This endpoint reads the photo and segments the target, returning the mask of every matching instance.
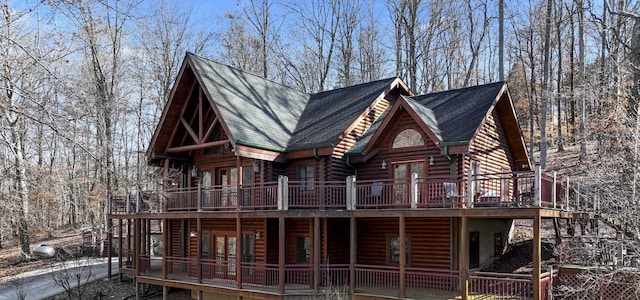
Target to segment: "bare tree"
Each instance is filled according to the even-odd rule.
[[[543,68],[542,89],[542,93],[540,125],[540,165],[544,170],[546,166],[547,152],[547,134],[546,130],[547,124],[547,113],[550,94],[549,82],[550,72],[550,47],[551,25],[552,10],[553,0],[547,0],[545,18],[544,41],[544,57]]]

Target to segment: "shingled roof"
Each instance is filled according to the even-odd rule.
[[[497,101],[501,91],[505,85],[504,81],[494,83],[410,97],[403,97],[408,106],[412,109],[421,120],[434,134],[439,139],[435,143],[461,143],[470,142],[490,109]],[[377,120],[348,153],[353,154],[362,153],[386,117],[386,115]]]
[[[278,151],[285,151],[310,98],[310,95],[285,86],[196,55],[188,53],[187,55],[193,63],[194,72],[202,84],[212,103],[217,109],[229,132],[230,136],[235,143]]]
[[[395,87],[397,82],[402,82],[397,78],[390,78],[314,94],[305,93],[260,77],[191,53],[187,53],[176,85],[179,90],[186,91],[190,82],[181,78],[193,78],[197,80],[233,144],[241,145],[280,152],[326,146],[330,146],[338,141],[340,136],[377,98]],[[156,130],[149,149],[149,154],[164,150],[168,141],[164,136],[168,135],[179,121],[169,117],[168,111],[177,110],[186,103],[186,99],[173,99],[177,97],[184,97],[188,94],[182,92],[179,96],[174,92],[163,112],[162,122]]]
[[[345,129],[349,127],[372,102],[374,100],[388,90],[397,78],[395,77],[323,92],[311,95],[311,98],[300,120],[289,145],[288,149],[299,149],[322,146],[330,146],[332,142],[336,142]]]
[[[193,76],[197,79],[233,143],[253,147],[281,152],[318,147],[333,146],[339,138],[376,99],[395,88],[402,81],[397,78],[390,78],[314,94],[304,93],[291,88],[187,52],[180,76],[186,76],[184,70],[191,68]],[[403,98],[403,103],[416,113],[417,117],[432,131],[438,143],[468,142],[472,139],[488,111],[495,104],[504,82],[483,85],[424,95]],[[350,153],[361,153],[387,114],[388,110],[371,127],[352,148]],[[162,116],[170,127],[177,121],[165,120],[167,109],[179,109],[174,106],[184,102],[171,99]],[[158,128],[152,142],[152,147],[161,131]]]
[[[442,142],[469,142],[474,136],[482,121],[483,121],[489,110],[495,103],[499,94],[505,83],[503,82],[497,82],[488,84],[416,96],[410,98],[431,111],[435,116],[437,121],[437,125],[440,130]]]

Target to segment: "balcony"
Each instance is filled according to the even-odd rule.
[[[289,181],[286,176],[280,176],[277,182],[268,182],[254,185],[220,186],[173,189],[165,191],[163,196],[144,193],[138,193],[131,195],[110,197],[109,205],[111,214],[124,214],[156,212],[254,210],[328,209],[344,210],[395,209],[514,208],[529,207],[559,208],[567,210],[594,211],[599,204],[591,199],[598,199],[579,193],[580,189],[570,185],[567,177],[560,179],[552,175],[542,174],[538,169],[533,172],[524,172],[481,174],[453,179],[449,178],[419,178],[414,173],[411,179],[401,180],[388,179],[372,180],[357,180],[354,176],[350,176],[344,181]]]
[[[402,273],[398,266],[363,265],[333,264],[320,265],[319,279],[315,281],[313,265],[305,264],[288,264],[281,268],[275,264],[241,262],[238,275],[236,261],[219,261],[202,259],[199,264],[196,258],[166,257],[167,278],[162,278],[162,260],[144,256],[140,258],[141,266],[140,275],[148,278],[214,286],[224,288],[235,289],[240,288],[259,292],[291,294],[310,294],[317,290],[323,293],[334,291],[348,292],[352,286],[354,293],[372,294],[399,297],[401,293],[410,298],[435,298],[452,299],[460,296],[462,292],[461,275],[457,270],[419,268],[409,267]],[[469,294],[476,299],[532,299],[533,291],[533,277],[529,275],[508,274],[479,272],[471,272],[468,279],[469,285]],[[541,274],[541,285],[544,295],[552,276],[558,275],[555,271]],[[350,277],[354,280],[352,285]]]

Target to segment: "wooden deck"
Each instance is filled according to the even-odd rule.
[[[509,173],[482,174],[454,180],[448,179],[424,179],[415,177],[410,180],[391,180],[387,179],[358,181],[353,177],[349,177],[343,182],[289,182],[287,177],[283,176],[277,181],[253,185],[199,187],[168,190],[162,196],[150,193],[140,193],[109,197],[110,215],[121,215],[147,213],[240,211],[330,210],[422,209],[495,208],[552,208],[568,210],[594,211],[598,204],[578,193],[568,185],[568,179],[560,179],[537,172]]]
[[[161,259],[147,256],[141,256],[139,277],[145,281],[156,283],[168,282],[179,283],[196,289],[206,287],[234,290],[240,289],[254,293],[279,294],[279,269],[277,265],[241,263],[241,284],[238,284],[235,263],[210,261],[197,263],[196,259],[172,257],[167,258],[167,276],[163,278],[163,263]],[[314,290],[313,268],[309,265],[284,265],[285,278],[283,287],[284,295],[309,295],[331,291],[340,291],[348,293],[350,289],[350,265],[323,265],[318,287]],[[447,299],[461,299],[461,275],[455,270],[408,268],[405,274],[405,297],[412,298]],[[471,272],[469,276],[469,299],[532,299],[532,275],[524,275],[478,272]],[[400,270],[396,267],[364,265],[355,265],[353,269],[354,275],[353,294],[382,296],[394,298],[400,297]],[[544,273],[542,277],[543,286],[550,281],[551,273]]]

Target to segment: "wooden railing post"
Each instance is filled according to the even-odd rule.
[[[467,175],[467,188],[466,203],[466,207],[469,208],[473,207],[473,185],[472,187],[473,180],[473,176],[471,172],[470,171]]]
[[[346,209],[349,210],[355,210],[356,197],[355,176],[348,176],[346,179]]]
[[[412,210],[417,208],[418,196],[418,187],[419,189],[418,182],[418,174],[416,173],[412,173],[411,176],[411,190],[410,188],[411,194],[411,206]]]
[[[534,206],[539,207],[541,206],[541,167],[540,165],[536,165],[534,171]]]
[[[277,191],[278,197],[278,210],[284,210],[284,190],[283,185],[284,185],[283,181],[284,175],[278,175],[278,193]]]
[[[556,187],[557,181],[557,172],[555,171],[551,174],[553,174],[553,178],[552,193],[553,208],[557,208],[557,202],[556,204],[557,199],[556,195],[557,191],[557,185]]]
[[[202,211],[202,186],[200,182],[198,182],[197,189],[197,193],[196,197],[197,201],[197,211]]]

